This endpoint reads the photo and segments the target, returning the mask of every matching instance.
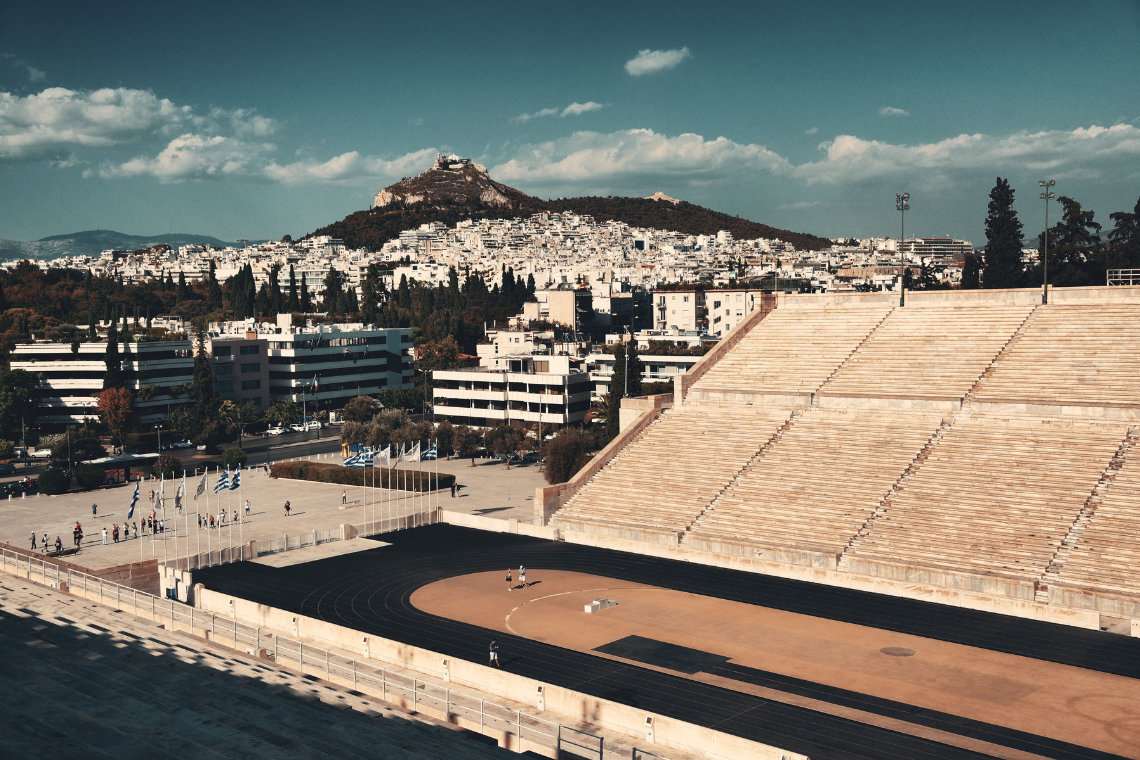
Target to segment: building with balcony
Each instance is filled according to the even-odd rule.
[[[476,368],[457,370],[436,371],[432,372],[432,396],[436,420],[481,427],[489,427],[513,423],[541,425],[554,430],[568,424],[576,424],[583,421],[591,403],[591,382],[580,361],[568,356],[528,356],[505,357],[505,369]]]
[[[221,397],[239,403],[248,403],[256,408],[265,409],[271,404],[269,379],[268,340],[253,330],[238,334],[222,334],[210,337],[207,344],[214,381],[215,392]]]
[[[57,432],[72,424],[82,424],[85,420],[97,417],[95,396],[102,390],[106,370],[105,359],[107,342],[88,342],[70,345],[45,341],[15,345],[11,357],[11,369],[21,369],[40,375],[40,394],[35,415],[38,427],[45,432]],[[175,387],[191,383],[193,370],[193,352],[190,340],[132,341],[120,343],[120,354],[127,387],[136,392],[132,404],[141,425],[169,422],[171,409],[190,402],[190,397]]]

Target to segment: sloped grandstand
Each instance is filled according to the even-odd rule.
[[[686,375],[676,379],[673,397],[658,397],[574,481],[539,491],[535,509],[567,540],[924,598],[1095,628],[1101,615],[1140,620],[1140,465],[1133,450],[1140,434],[1140,288],[977,291],[889,294],[779,295],[775,310],[753,314]]]

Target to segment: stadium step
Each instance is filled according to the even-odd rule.
[[[1049,583],[1057,581],[1072,550],[1079,543],[1087,525],[1091,522],[1111,485],[1140,440],[1140,430],[1129,429],[1115,454],[1103,471],[1102,475],[1066,534],[1055,551],[1053,557],[1037,582],[1035,593],[1035,601],[1042,603],[1049,603]]]
[[[690,524],[685,528],[685,532],[681,539],[681,543],[687,543],[687,539],[690,533],[698,529],[702,520],[706,513],[713,511],[733,484],[743,475],[753,469],[763,457],[766,452],[771,450],[788,430],[794,425],[796,420],[803,414],[803,410],[794,410],[785,421],[756,453],[724,486],[707,506],[699,512]]]
[[[1003,360],[1017,344],[1030,326],[1036,321],[1040,306],[1035,306],[1018,328],[1010,337],[1005,344],[967,392],[963,399],[963,403],[969,400],[985,380],[991,376]]]
[[[819,396],[833,379],[844,369],[853,358],[898,307],[892,307],[883,316],[847,355],[832,371],[814,391],[813,400],[813,404],[819,405]]]
[[[864,537],[869,534],[876,524],[889,510],[894,497],[903,490],[908,482],[923,464],[948,431],[952,428],[955,418],[955,414],[943,419],[942,423],[883,498],[876,509],[852,537],[838,559],[837,571],[847,572],[850,557],[857,552]]]

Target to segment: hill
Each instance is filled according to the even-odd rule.
[[[35,259],[52,259],[65,256],[83,255],[96,256],[102,251],[107,249],[136,250],[164,243],[175,248],[185,245],[205,245],[224,247],[230,244],[210,236],[180,233],[146,236],[132,235],[109,230],[88,230],[74,233],[50,236],[36,241],[17,241],[0,239],[0,260]]]
[[[585,197],[544,200],[491,180],[483,166],[462,158],[439,156],[432,167],[416,177],[405,179],[380,191],[376,196],[373,209],[355,212],[342,220],[316,230],[310,235],[327,235],[344,240],[347,246],[377,249],[403,231],[431,222],[440,222],[451,226],[465,219],[512,218],[543,212],[570,212],[592,216],[599,222],[615,220],[639,227],[649,227],[689,234],[714,234],[722,229],[730,231],[736,239],[777,238],[795,244],[798,248],[815,250],[828,247],[832,241],[817,236],[780,229],[669,198],[659,193],[650,198],[608,197]]]

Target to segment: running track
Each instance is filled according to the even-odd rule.
[[[1123,636],[796,581],[583,546],[442,525],[383,535],[392,546],[279,569],[247,562],[196,571],[194,580],[218,591],[475,662],[484,662],[489,639],[500,640],[503,667],[525,676],[809,755],[813,760],[867,758],[909,760],[988,757],[973,752],[774,701],[424,613],[410,605],[411,594],[421,586],[452,576],[526,565],[539,581],[544,568],[600,575],[1086,668],[1133,678],[1140,677],[1140,641]],[[729,663],[709,671],[728,677],[945,730],[1061,760],[1117,757],[1046,738]]]

